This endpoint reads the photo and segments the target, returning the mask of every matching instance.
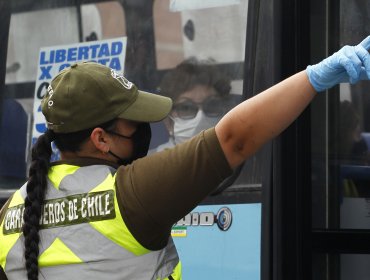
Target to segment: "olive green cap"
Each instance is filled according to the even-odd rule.
[[[60,72],[51,82],[41,103],[42,112],[46,119],[48,128],[58,133],[69,133],[91,128],[117,118],[141,122],[156,122],[166,118],[172,107],[172,102],[170,98],[138,90],[136,86],[120,74],[110,68],[94,62],[83,62],[74,64]]]

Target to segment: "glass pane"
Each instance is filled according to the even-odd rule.
[[[335,94],[336,89],[332,90],[326,95],[319,96],[313,105],[312,127],[313,191],[313,226],[321,228],[351,228],[366,229],[370,228],[370,112],[370,82],[361,82],[355,85],[341,84]],[[368,20],[370,8],[370,2],[365,0],[347,1],[341,0],[340,5],[340,29],[339,46],[357,44],[369,34]],[[323,45],[319,52],[324,56],[325,50]]]
[[[70,7],[50,10],[42,10],[29,12],[15,13],[11,15],[6,63],[5,91],[1,97],[2,104],[1,115],[0,140],[0,188],[15,188],[20,186],[25,180],[30,147],[30,134],[32,126],[33,112],[34,81],[36,80],[39,50],[43,46],[64,44],[78,41],[78,28],[77,11],[76,7]],[[64,22],[63,26],[59,22]],[[65,30],[70,30],[70,32],[65,32]]]
[[[240,62],[244,61],[248,0],[238,0],[216,1],[218,5],[209,1],[204,1],[203,5],[200,1],[192,1],[160,0],[155,2],[154,7],[154,17],[157,63],[158,69],[162,69],[173,68],[184,59],[189,57],[206,58],[211,58],[220,63]]]
[[[7,139],[0,139],[1,155],[0,159],[17,159],[16,169],[5,162],[9,171],[0,166],[0,170],[8,172],[0,180],[0,188],[18,188],[26,177],[27,162],[31,137],[31,131],[35,124],[33,107],[38,67],[38,56],[41,48],[74,44],[84,41],[103,40],[127,36],[127,53],[124,70],[127,77],[142,89],[150,92],[157,91],[173,97],[176,105],[170,120],[176,119],[177,123],[172,123],[174,129],[169,130],[165,122],[154,125],[153,134],[152,151],[170,141],[169,135],[174,131],[179,132],[174,139],[179,142],[202,129],[215,124],[227,111],[241,101],[243,89],[243,76],[248,0],[200,1],[177,0],[135,1],[123,1],[125,10],[119,2],[106,2],[64,7],[66,1],[48,0],[39,0],[48,7],[63,5],[63,8],[38,10],[36,2],[29,6],[32,11],[12,14],[7,60],[6,93],[0,98],[2,106],[1,113],[4,124],[0,136]],[[176,242],[187,242],[182,252],[181,243],[178,247],[183,262],[192,264],[191,268],[184,271],[185,278],[240,279],[260,279],[260,247],[261,203],[245,203],[230,195],[233,205],[202,205],[186,217],[210,217],[206,224],[198,225],[194,222],[184,231],[190,233],[187,238],[177,239]],[[249,173],[241,171],[240,184],[261,184],[260,166],[254,158],[244,165]],[[191,69],[187,73],[191,78],[189,83],[184,83],[185,79],[172,80],[172,76],[177,69],[181,73],[185,69]],[[207,244],[207,248],[194,257],[186,253],[197,244]],[[210,258],[206,255],[216,250],[221,254],[221,258],[215,254]],[[10,178],[14,175],[17,181],[10,185]],[[232,228],[222,228],[222,224],[232,224]],[[14,129],[14,136],[10,137],[11,129]],[[177,88],[184,90],[180,93],[176,93]]]
[[[350,254],[341,254],[340,257],[340,261],[341,265],[340,274],[341,275],[340,280],[353,280],[351,279],[363,280],[368,279],[370,274],[370,265],[369,267],[370,259],[370,255]]]
[[[365,280],[369,278],[370,269],[369,265],[370,259],[370,255],[366,254],[341,254],[337,255],[331,254],[314,254],[312,260],[312,280],[325,280],[329,279],[346,280],[350,280],[354,279],[359,280]]]
[[[45,1],[50,9],[40,8],[43,4],[41,0],[40,3],[33,3],[28,6],[29,10],[13,13],[9,11],[11,15],[9,27],[1,26],[0,32],[9,34],[8,39],[6,63],[5,88],[0,97],[0,189],[7,189],[18,188],[26,179],[31,144],[31,140],[35,117],[34,102],[35,93],[41,98],[47,85],[41,83],[40,88],[35,90],[35,81],[40,80],[38,74],[40,49],[51,46],[60,46],[77,43],[81,41],[91,41],[122,37],[126,36],[126,27],[124,11],[122,5],[115,1],[78,6],[74,5],[69,6],[61,4],[57,1]],[[64,6],[58,9],[58,5]]]
[[[370,130],[370,85],[367,81],[353,86],[343,85],[340,89],[339,128],[340,138],[338,142],[338,162],[339,168],[338,172],[339,180],[343,193],[343,199],[340,205],[340,228],[370,228]],[[368,22],[369,18],[370,6],[369,1],[361,0],[351,1],[351,3],[341,0],[341,43],[357,44],[366,36],[369,34]]]
[[[222,1],[212,2],[162,0],[154,2],[154,24],[156,65],[161,74],[158,84],[158,92],[173,99],[174,105],[170,117],[153,127],[153,140],[151,146],[151,152],[156,152],[183,142],[189,139],[201,131],[215,125],[227,111],[241,102],[243,89],[243,70],[244,64],[248,2],[247,0],[234,1]],[[237,185],[247,185],[260,184],[261,180],[258,164],[254,161],[244,170],[253,170],[253,174],[246,171],[241,171]]]
[[[78,24],[77,11],[76,7],[69,7],[56,9],[17,13],[11,15],[8,43],[6,83],[15,83],[35,81],[36,77],[38,56],[40,47],[70,43],[78,41]]]
[[[90,41],[115,38],[126,36],[126,27],[124,10],[121,4],[115,1],[110,2],[106,2],[93,4],[89,4],[81,5],[82,31],[83,36],[83,41]]]

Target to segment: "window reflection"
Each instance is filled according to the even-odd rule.
[[[120,3],[116,1],[109,2],[105,2],[93,4],[89,4],[81,5],[82,30],[83,40],[86,41],[90,41],[108,39],[121,37],[126,36],[126,26],[124,9]]]
[[[81,5],[81,15],[76,5],[67,6],[62,8],[44,9],[36,10],[37,4],[34,4],[35,10],[12,14],[11,18],[7,50],[6,67],[6,86],[0,100],[0,188],[18,188],[26,180],[30,149],[33,115],[33,103],[35,92],[34,82],[37,78],[37,71],[39,51],[42,47],[77,43],[81,39],[87,41],[106,39],[125,36],[126,30],[124,12],[122,5],[116,1],[100,3]],[[82,32],[82,38],[79,38],[80,28]]]
[[[6,84],[35,81],[36,78],[39,49],[46,46],[66,44],[78,41],[78,29],[77,12],[75,7],[68,7],[49,10],[44,10],[12,14],[11,18],[8,42],[8,49],[6,65],[7,67],[6,80]]]
[[[158,84],[161,94],[171,97],[174,102],[174,107],[169,118],[162,122],[152,125],[152,133],[151,152],[155,152],[182,142],[197,134],[202,130],[215,125],[226,112],[241,102],[243,90],[243,74],[245,53],[248,0],[230,1],[224,2],[220,8],[212,4],[182,1],[180,6],[169,0],[159,0],[154,2],[153,10],[156,64],[160,74]],[[257,154],[243,165],[225,185],[229,185],[233,182],[233,188],[259,186],[261,182],[261,162]]]
[[[136,4],[125,4],[126,14],[121,3],[117,1],[108,1],[80,5],[54,5],[59,8],[37,10],[36,3],[31,11],[12,14],[8,42],[8,49],[6,63],[6,91],[4,95],[21,102],[28,118],[28,126],[22,129],[27,144],[22,144],[23,157],[27,159],[29,136],[29,126],[33,118],[32,102],[35,93],[33,87],[37,72],[38,56],[41,47],[62,45],[76,43],[81,40],[85,41],[100,40],[128,35],[128,52],[125,73],[144,90],[153,91],[156,87],[163,88],[164,76],[182,62],[191,60],[207,64],[207,69],[217,74],[210,83],[201,83],[179,94],[174,100],[176,105],[170,119],[155,125],[152,149],[171,140],[177,131],[178,136],[176,142],[180,142],[203,129],[213,126],[222,117],[224,113],[241,101],[243,89],[243,77],[248,0],[242,0],[225,2],[221,7],[183,8],[177,11],[171,11],[169,0],[153,1],[153,12],[148,5],[143,16],[149,11],[153,14],[153,22],[149,16],[137,17],[127,17],[128,9],[134,15]],[[260,172],[255,172],[255,168],[259,169],[253,157],[252,168],[248,168],[253,176],[252,182],[260,183]],[[146,18],[144,25],[137,25],[137,18]],[[155,36],[155,47],[150,41]],[[252,178],[249,173],[245,177]]]
[[[340,206],[340,228],[354,228],[363,229],[370,228],[370,160],[369,156],[370,152],[370,107],[370,85],[366,82],[353,85],[340,86],[340,96],[339,121],[338,128],[341,137],[337,139],[338,151],[338,181],[341,186],[341,190],[339,198]],[[342,0],[340,4],[341,5],[340,38],[341,45],[348,44],[358,44],[365,36],[369,34],[368,21],[370,9],[370,1],[362,0],[346,1]]]
[[[220,119],[230,108],[235,106],[240,100],[240,95],[231,95],[231,79],[219,69],[213,60],[206,60],[200,61],[195,58],[191,58],[182,62],[174,69],[168,72],[163,78],[159,87],[161,94],[171,98],[173,101],[173,108],[169,116],[164,121],[169,137],[168,141],[160,145],[155,149],[158,151],[172,147],[189,139],[203,130],[215,126]]]
[[[29,117],[19,100],[11,98],[7,98],[2,101],[1,110],[2,114],[0,121],[0,188],[13,188],[18,187],[22,184],[26,177],[27,141],[27,133],[29,129]]]
[[[364,130],[364,116],[361,112],[361,108],[364,104],[356,105],[349,100],[345,100],[340,103],[339,114],[338,136],[336,140],[337,147],[338,171],[338,180],[340,187],[340,228],[370,228],[370,177],[369,136],[370,134]],[[341,96],[345,95],[346,91],[342,89]],[[354,94],[352,90],[350,96]]]
[[[340,279],[343,280],[348,280],[357,279],[359,280],[364,279],[368,279],[370,272],[369,262],[370,260],[370,255],[364,254],[365,255],[355,254],[341,254],[340,257],[340,274],[341,272]]]
[[[186,58],[195,57],[202,59],[211,57],[220,63],[228,63],[244,61],[244,52],[245,48],[248,0],[232,1],[226,1],[222,7],[215,7],[209,4],[203,6],[200,1],[189,1],[188,5],[177,5],[177,9],[169,4],[176,1],[164,0],[158,0],[154,2],[154,9],[153,13],[156,47],[157,69],[166,69],[173,68]]]
[[[369,262],[370,260],[370,254],[326,254],[314,253],[312,259],[312,280],[325,280],[329,279],[352,280],[364,280],[369,278],[370,270]]]
[[[321,228],[366,229],[370,228],[370,111],[370,82],[360,82],[355,85],[341,84],[339,88],[334,88],[324,95],[319,94],[312,105],[312,147],[312,224],[314,228]],[[340,0],[340,15],[339,38],[330,35],[330,40],[338,40],[340,46],[357,44],[370,33],[368,23],[370,8],[370,2],[365,0],[358,0],[350,1]],[[318,43],[314,45],[320,57],[324,57],[327,50],[325,46]],[[330,41],[329,48],[338,48]]]

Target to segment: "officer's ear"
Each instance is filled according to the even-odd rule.
[[[98,128],[94,128],[90,135],[90,139],[93,144],[96,148],[97,149],[103,153],[107,153],[110,149],[110,147],[112,140],[111,135],[106,132],[105,131],[104,129],[97,127]]]

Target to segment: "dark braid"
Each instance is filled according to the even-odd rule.
[[[39,137],[32,149],[32,160],[29,172],[29,179],[27,185],[27,195],[25,202],[23,233],[25,241],[25,255],[27,274],[29,280],[38,280],[39,267],[38,265],[39,247],[40,237],[39,235],[41,214],[47,187],[47,176],[50,165],[50,158],[52,153],[51,142],[54,140],[59,150],[64,151],[79,151],[81,144],[87,140],[94,128],[87,129],[71,133],[55,133],[48,129],[44,134]],[[116,120],[112,120],[98,126],[104,129],[111,129],[115,127]]]
[[[40,136],[32,149],[32,161],[29,172],[29,179],[27,185],[27,196],[25,200],[24,220],[23,229],[23,233],[25,241],[25,255],[27,274],[29,280],[37,280],[39,267],[38,265],[39,247],[40,238],[39,234],[41,211],[44,200],[47,187],[47,176],[50,163],[50,157],[52,153],[51,144],[54,138],[54,135],[52,131],[47,131],[46,133]]]

